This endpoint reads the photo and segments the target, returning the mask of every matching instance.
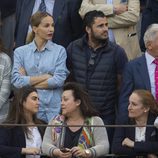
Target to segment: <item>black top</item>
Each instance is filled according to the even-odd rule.
[[[69,129],[69,127],[66,127],[65,139],[64,143],[64,147],[66,148],[70,148],[71,149],[73,147],[78,145],[78,141],[82,130],[82,127],[78,130],[74,132]]]

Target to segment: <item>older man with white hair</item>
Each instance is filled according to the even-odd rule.
[[[126,117],[128,113],[127,109],[128,105],[128,99],[132,92],[136,89],[145,89],[151,91],[157,101],[158,99],[158,24],[153,24],[149,26],[144,35],[144,41],[146,49],[146,52],[142,56],[135,59],[131,61],[126,65],[123,76],[123,80],[120,94],[119,103],[119,114],[124,114]],[[120,115],[118,115],[118,116],[120,120]],[[122,115],[121,118],[123,118]]]

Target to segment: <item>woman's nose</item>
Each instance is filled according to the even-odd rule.
[[[130,108],[132,107],[130,103],[129,102],[128,109],[132,109]]]

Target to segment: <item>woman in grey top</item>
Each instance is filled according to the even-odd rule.
[[[0,124],[6,117],[8,112],[9,106],[9,100],[8,100],[10,93],[10,83],[11,67],[11,61],[8,55],[4,53],[4,49],[1,37],[0,39]]]
[[[63,158],[92,157],[97,157],[106,155],[109,151],[109,143],[107,135],[106,127],[97,127],[81,126],[84,125],[104,125],[102,120],[100,117],[96,116],[96,112],[93,110],[92,105],[89,100],[88,95],[80,86],[75,83],[68,83],[64,85],[61,104],[62,110],[62,115],[58,115],[49,122],[49,125],[55,125],[54,127],[47,127],[44,136],[42,147],[43,152],[49,156]],[[63,127],[57,125],[68,125]],[[79,126],[72,126],[77,125]]]

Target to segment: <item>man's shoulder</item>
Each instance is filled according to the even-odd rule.
[[[110,52],[112,52],[116,60],[122,61],[123,62],[127,62],[128,61],[127,56],[125,51],[122,47],[115,43],[109,41],[108,44],[108,49],[109,47],[108,51],[110,48]]]
[[[136,64],[141,64],[146,62],[145,55],[143,53],[143,55],[132,60],[128,62],[128,65],[133,65],[134,66]]]
[[[116,54],[116,52],[119,53],[117,52],[125,53],[125,50],[119,45],[110,41],[109,40],[108,45],[112,50],[113,48],[113,50]]]
[[[84,47],[84,38],[82,37],[73,41],[69,44],[68,48],[71,47],[72,49],[76,48],[80,48],[80,49]]]
[[[141,56],[136,58],[128,62],[125,67],[125,71],[137,71],[137,67],[138,68],[142,66],[145,66],[146,64],[146,60],[144,55]]]
[[[82,38],[79,38],[71,42],[72,43],[75,45],[82,45],[84,40],[84,37],[80,37]]]

